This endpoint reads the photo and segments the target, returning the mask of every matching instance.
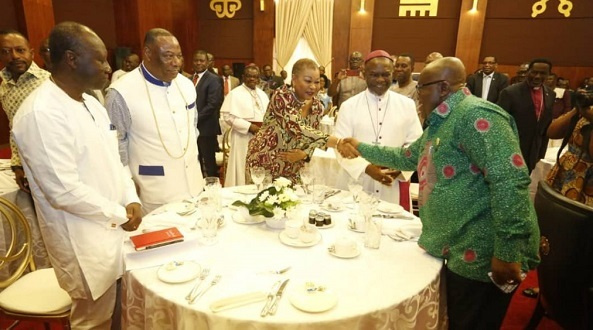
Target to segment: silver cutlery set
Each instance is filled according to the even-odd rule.
[[[279,281],[275,282],[272,288],[267,297],[266,302],[260,314],[261,317],[265,317],[268,315],[273,315],[277,312],[278,304],[283,294],[283,292],[289,280],[290,279],[285,279],[287,280]]]
[[[198,290],[205,281],[208,276],[210,272],[210,268],[204,268],[200,274],[199,277],[194,286],[185,298],[189,304],[193,304],[196,300],[202,296],[212,287],[219,283],[221,279],[222,275],[216,275],[206,287],[199,291]]]

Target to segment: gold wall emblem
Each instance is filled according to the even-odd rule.
[[[234,17],[235,13],[241,9],[242,5],[240,0],[210,0],[210,9],[215,12],[218,18],[222,18],[226,17],[230,18]]]
[[[534,3],[532,7],[532,12],[531,16],[534,18],[541,14],[545,12],[547,8],[547,2],[550,0],[539,0]],[[568,0],[559,0],[558,12],[562,14],[566,17],[570,17],[573,6],[572,1]]]
[[[426,16],[426,12],[429,16],[437,16],[438,8],[438,0],[400,0],[399,15],[400,17],[405,16]]]

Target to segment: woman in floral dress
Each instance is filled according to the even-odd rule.
[[[272,96],[260,130],[249,142],[247,161],[247,172],[248,178],[250,168],[261,167],[274,178],[285,177],[294,182],[298,182],[298,174],[303,165],[310,160],[315,148],[325,149],[330,146],[336,146],[338,139],[325,134],[318,129],[323,112],[323,105],[317,96],[320,86],[320,76],[317,64],[309,59],[301,59],[294,64],[292,72],[292,87],[285,86],[275,91]]]
[[[567,151],[561,156],[559,160],[548,174],[547,181],[555,190],[568,198],[585,204],[589,206],[593,206],[593,136],[592,132],[593,126],[593,107],[586,107],[580,111],[575,108],[571,111],[553,121],[548,129],[547,133],[550,138],[563,138],[567,132],[572,117],[579,114],[581,118],[578,121],[567,144]]]

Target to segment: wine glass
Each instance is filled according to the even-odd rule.
[[[204,179],[204,189],[208,196],[210,196],[217,207],[217,211],[221,211],[221,192],[222,186],[218,177],[207,177],[205,178]]]
[[[302,182],[303,188],[306,194],[310,194],[310,186],[314,179],[314,177],[313,172],[311,168],[307,166],[304,166],[300,171],[300,177]]]
[[[259,191],[263,190],[261,186],[266,174],[265,169],[260,167],[253,167],[255,168],[251,168],[250,172],[252,181],[256,184],[257,188],[258,192]]]
[[[348,184],[348,188],[352,195],[354,203],[358,203],[359,201],[359,195],[362,191],[363,190],[362,181],[359,177],[359,179],[350,178]]]

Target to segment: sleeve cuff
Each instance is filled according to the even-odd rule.
[[[117,204],[115,211],[114,209],[114,217],[107,221],[106,225],[105,225],[108,229],[115,230],[128,221],[126,208]]]

